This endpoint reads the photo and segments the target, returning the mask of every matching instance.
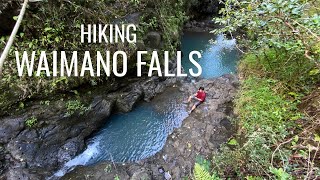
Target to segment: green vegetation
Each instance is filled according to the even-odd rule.
[[[314,179],[320,177],[319,156],[320,139],[319,104],[314,103],[320,101],[319,85],[320,79],[320,20],[319,1],[315,0],[308,1],[302,0],[270,0],[266,1],[244,0],[224,0],[225,8],[221,9],[221,17],[214,18],[215,22],[221,24],[223,28],[214,30],[214,33],[231,33],[238,31],[244,34],[240,39],[241,48],[246,48],[247,52],[243,57],[239,65],[239,75],[241,79],[241,88],[235,103],[235,109],[238,116],[237,122],[239,128],[237,134],[221,147],[221,152],[214,154],[212,162],[200,158],[195,165],[194,172],[195,179],[219,179],[217,175],[222,178],[271,179],[290,179],[294,178]],[[141,17],[138,26],[138,40],[145,40],[147,33],[151,31],[160,32],[163,44],[158,50],[175,50],[179,43],[179,37],[182,25],[187,19],[186,11],[191,4],[197,4],[198,0],[189,1],[185,0],[118,0],[82,1],[48,0],[29,7],[8,58],[5,62],[3,77],[0,81],[0,116],[16,104],[21,110],[28,105],[24,102],[31,98],[46,99],[54,94],[74,91],[77,97],[76,89],[83,85],[89,85],[94,86],[111,80],[105,76],[93,78],[87,75],[83,78],[67,77],[24,76],[18,77],[14,51],[36,51],[38,56],[42,51],[65,50],[69,55],[72,50],[85,51],[123,50],[130,54],[134,54],[137,49],[137,45],[128,45],[121,43],[110,45],[80,43],[80,24],[108,24],[115,21],[122,23],[126,23],[124,19],[127,15],[137,12],[141,12]],[[75,113],[84,114],[90,107],[85,106],[80,100],[70,100],[65,103],[66,115],[70,116]],[[38,121],[36,117],[32,117],[25,120],[25,125],[30,128],[35,127]],[[4,48],[8,37],[0,37],[0,49]],[[50,105],[50,100],[40,102],[41,105]],[[52,66],[52,60],[48,58],[49,66]],[[113,179],[120,179],[117,175]],[[109,172],[109,167],[104,170]]]
[[[142,16],[139,31],[140,37],[139,39],[143,38],[143,36],[147,31],[155,30],[163,33],[162,37],[165,43],[163,45],[162,49],[164,50],[175,51],[176,47],[180,44],[180,31],[181,33],[183,23],[187,20],[187,15],[186,17],[184,6],[187,1],[180,0],[176,1],[168,0],[156,0],[154,1],[150,1],[150,6],[154,9],[149,14]]]
[[[196,163],[194,167],[194,176],[195,180],[217,180],[221,178],[219,178],[214,175],[211,176],[209,172],[202,167],[202,166],[197,163]]]
[[[319,2],[315,0],[308,1],[294,0],[287,1],[281,0],[265,1],[257,2],[253,0],[237,1],[239,0],[227,0],[225,3],[225,8],[220,9],[220,13],[224,16],[215,18],[214,21],[226,27],[214,30],[215,33],[233,32],[241,28],[245,29],[249,40],[247,44],[250,49],[255,49],[255,50],[269,46],[277,48],[275,49],[283,50],[291,55],[304,55],[309,60],[314,62],[318,68],[320,68],[319,64],[320,50],[320,38],[318,34],[320,25],[319,7]]]
[[[241,82],[241,88],[235,101],[235,110],[238,117],[237,122],[239,130],[229,142],[222,146],[220,152],[213,155],[211,172],[215,172],[222,178],[259,179],[315,179],[320,177],[320,164],[318,160],[320,143],[319,138],[320,131],[319,126],[319,105],[313,103],[320,101],[318,84],[320,80],[319,68],[320,58],[320,30],[319,2],[294,0],[288,1],[248,1],[226,0],[225,7],[221,12],[222,16],[214,19],[218,23],[222,24],[225,28],[214,30],[215,33],[231,33],[240,29],[244,29],[244,35],[240,42],[241,46],[247,48],[248,52],[243,57],[239,65],[239,74]]]
[[[112,172],[112,167],[109,163],[104,169],[105,172],[108,173]]]
[[[86,107],[81,101],[77,100],[70,100],[66,102],[66,107],[67,111],[66,116],[70,116],[74,114],[75,112],[79,112],[80,115],[83,115],[86,111],[90,109],[90,107]]]
[[[114,178],[114,180],[120,180],[120,178],[117,174]]]
[[[194,168],[194,179],[197,180],[219,180],[220,178],[214,173],[211,175],[210,176],[211,166],[211,162],[205,159],[201,156],[197,156],[196,158],[196,162]]]
[[[117,50],[125,51],[130,58],[137,50],[137,45],[128,45],[124,43],[110,44],[89,44],[80,42],[80,24],[109,24],[115,21],[126,25],[126,16],[137,12],[141,12],[141,18],[137,25],[138,41],[145,40],[147,32],[154,31],[160,32],[163,46],[159,47],[159,50],[175,50],[179,42],[180,31],[183,23],[187,18],[184,12],[184,8],[187,1],[181,0],[177,1],[169,0],[132,0],[128,1],[122,0],[86,1],[78,0],[74,1],[54,0],[31,3],[27,10],[19,32],[9,53],[4,65],[3,77],[0,81],[0,88],[2,91],[0,94],[0,115],[5,113],[14,106],[31,98],[37,98],[41,99],[46,98],[58,93],[60,94],[78,88],[82,85],[97,85],[112,81],[112,77],[107,77],[103,75],[100,77],[92,77],[87,74],[83,77],[47,77],[43,75],[36,77],[35,74],[31,77],[26,76],[18,77],[16,61],[14,51],[22,52],[26,50],[30,53],[31,51],[35,51],[38,58],[41,51],[51,52],[54,51],[66,51],[67,57],[71,55],[72,51],[78,51],[78,56],[81,57],[85,50],[92,52],[109,50],[111,53]],[[0,50],[5,47],[8,37],[6,36],[0,36]],[[52,67],[52,61],[51,56],[48,56],[49,67]],[[135,68],[133,63],[129,68]],[[90,57],[94,60],[96,57]],[[81,66],[80,62],[77,66]],[[93,62],[93,65],[97,64]]]
[[[36,117],[31,117],[25,120],[25,125],[29,128],[30,128],[34,127],[37,123],[38,121]]]

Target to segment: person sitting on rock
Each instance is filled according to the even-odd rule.
[[[206,95],[205,90],[204,92],[204,87],[200,87],[197,92],[197,93],[189,97],[187,102],[190,103],[192,99],[196,100],[197,101],[192,107],[190,111],[188,111],[189,114],[198,106],[205,101]]]

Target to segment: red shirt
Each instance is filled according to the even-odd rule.
[[[198,91],[196,95],[196,97],[200,99],[203,103],[204,100],[205,102],[206,94],[203,90],[202,92]]]

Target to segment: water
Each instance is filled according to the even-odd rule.
[[[84,152],[65,164],[63,168],[54,175],[59,177],[62,176],[77,165],[91,165],[103,160],[107,160],[115,162],[130,162],[142,160],[153,155],[162,149],[168,136],[175,128],[180,127],[183,120],[188,116],[186,104],[182,103],[187,99],[177,88],[168,88],[165,92],[154,98],[150,103],[144,102],[140,104],[131,112],[123,114],[116,114],[111,116],[101,131],[96,134],[89,142],[87,148]]]
[[[144,102],[140,104],[131,112],[124,114],[119,114],[113,115],[105,121],[107,122],[100,132],[97,133],[93,138],[89,140],[87,148],[84,152],[68,162],[64,166],[60,171],[56,172],[54,176],[62,176],[67,172],[71,170],[78,165],[90,165],[104,160],[108,160],[114,162],[127,162],[138,161],[150,157],[162,149],[169,134],[176,128],[181,126],[183,120],[188,116],[186,104],[181,103],[187,99],[177,88],[168,88],[165,92],[157,96],[149,103]],[[223,74],[235,72],[236,64],[238,53],[234,50],[235,40],[227,40],[220,36],[217,37],[217,44],[210,44],[209,41],[214,36],[206,33],[185,33],[182,42],[183,53],[188,55],[190,51],[195,50],[202,51],[202,57],[199,62],[203,69],[202,77],[206,78],[219,76]],[[189,68],[193,67],[187,59],[183,59],[183,68]],[[188,58],[188,56],[183,57]]]
[[[86,163],[91,164],[103,160],[111,160],[117,162],[137,161],[144,159],[153,155],[160,150],[161,150],[165,143],[167,137],[173,130],[175,128],[180,126],[183,120],[187,115],[185,106],[182,102],[182,97],[177,89],[169,89],[150,103],[141,103],[134,111],[124,114],[119,114],[111,116],[110,120],[105,126],[96,136],[92,141],[95,142],[99,141],[98,149],[101,150]],[[169,97],[176,97],[173,99],[168,98],[167,94],[174,95]]]
[[[182,45],[182,50],[184,55],[183,58],[182,65],[186,71],[190,68],[194,68],[194,66],[189,60],[187,54],[194,50],[200,51],[203,57],[197,61],[202,66],[202,77],[205,78],[217,77],[222,75],[236,72],[236,68],[237,60],[239,56],[239,52],[236,50],[235,46],[236,40],[228,40],[223,37],[225,36],[219,35],[216,37],[212,34],[200,32],[185,32],[184,36],[181,41]],[[215,40],[215,43],[209,43],[211,39]]]

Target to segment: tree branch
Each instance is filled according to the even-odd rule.
[[[22,21],[24,15],[26,10],[27,5],[29,0],[24,0],[24,2],[21,10],[17,21],[11,34],[7,44],[4,50],[1,55],[0,60],[0,80],[2,77],[2,71],[4,62],[6,58],[13,43],[15,37]]]

